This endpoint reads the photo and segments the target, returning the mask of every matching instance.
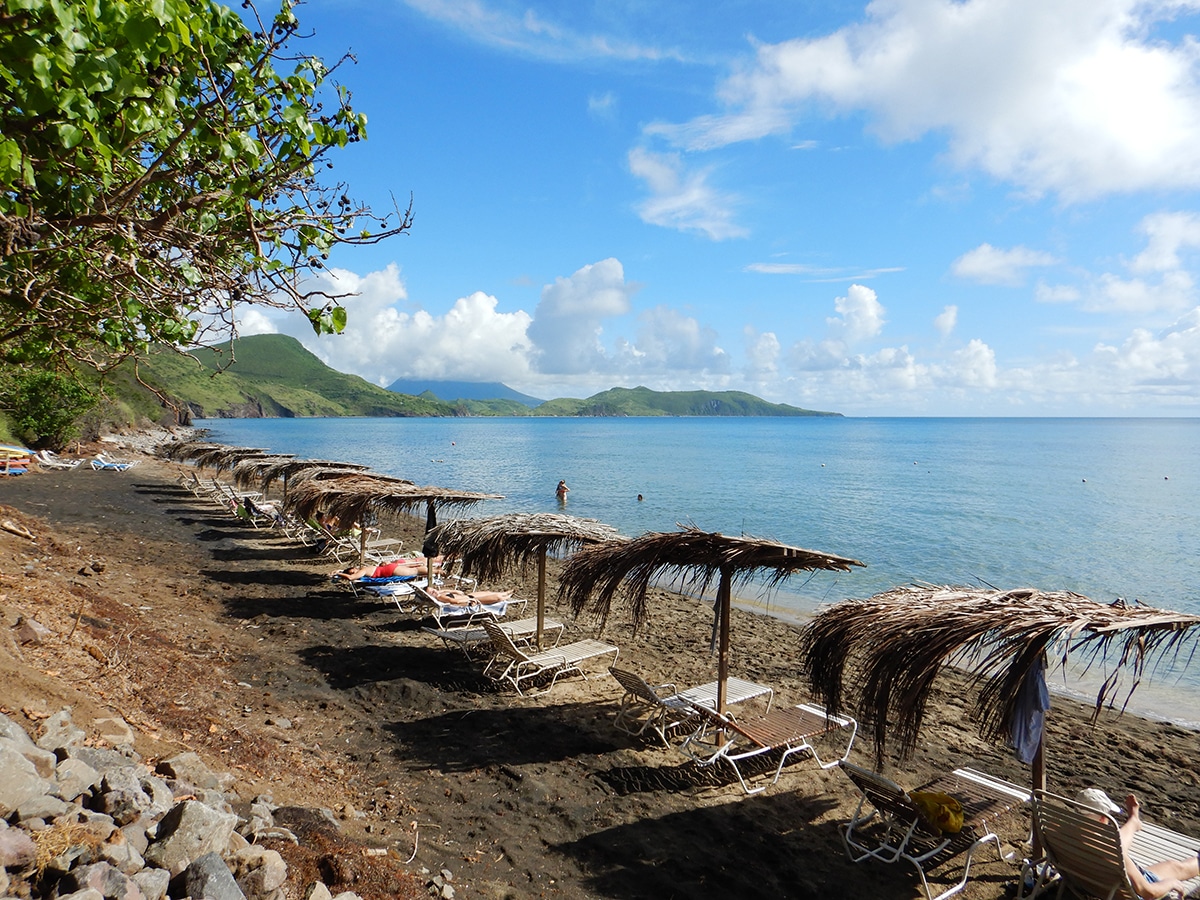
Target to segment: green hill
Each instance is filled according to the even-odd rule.
[[[512,398],[440,400],[428,391],[416,397],[375,386],[360,377],[331,370],[294,338],[281,335],[259,335],[240,338],[233,344],[234,360],[231,364],[228,343],[194,352],[195,359],[165,350],[154,352],[139,366],[141,380],[198,418],[236,417],[449,416],[828,416],[838,413],[818,412],[766,401],[744,392],[657,392],[644,387],[611,389],[582,400],[565,398],[545,402],[533,409]],[[128,364],[109,376],[110,391],[139,416],[160,420],[162,401],[137,383]]]
[[[770,403],[748,393],[732,391],[722,392],[695,391],[659,392],[640,386],[634,389],[616,388],[602,392],[583,400],[564,398],[548,401],[532,410],[532,415],[570,416],[839,416],[839,413],[813,411],[783,404]]]
[[[428,397],[419,398],[395,393],[371,384],[358,376],[341,373],[329,368],[293,338],[281,335],[261,335],[239,338],[233,345],[235,361],[223,371],[217,371],[229,362],[229,342],[194,352],[195,360],[169,351],[154,352],[140,367],[142,380],[172,397],[182,399],[194,417],[447,416],[456,414],[454,406]]]

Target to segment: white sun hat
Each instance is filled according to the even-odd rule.
[[[1122,808],[1115,803],[1105,792],[1097,788],[1088,788],[1079,792],[1076,797],[1077,802],[1099,812],[1106,813],[1114,813],[1121,812]]]

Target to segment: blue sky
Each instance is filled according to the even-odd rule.
[[[397,378],[499,381],[537,397],[585,396],[613,386],[747,391],[773,401],[855,415],[1200,415],[1200,42],[1195,38],[1200,2],[1155,0],[893,0],[871,3],[735,0],[709,4],[623,0],[557,3],[492,0],[310,0],[296,10],[309,37],[301,47],[331,63],[349,51],[357,61],[336,72],[369,120],[368,140],[335,154],[333,176],[377,210],[413,198],[415,221],[411,234],[331,257],[333,288],[354,292],[346,334],[316,339],[302,318],[246,310],[241,333],[293,333],[329,365],[385,386]]]

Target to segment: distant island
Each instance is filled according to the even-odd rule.
[[[543,403],[543,400],[521,393],[499,382],[474,382],[443,380],[430,380],[398,379],[388,386],[388,391],[415,396],[428,394],[442,401],[473,400],[512,400],[534,409]]]
[[[674,391],[661,393],[644,387],[614,388],[584,399],[560,398],[543,402],[496,382],[428,381],[400,379],[385,390],[358,376],[332,370],[293,338],[282,335],[258,335],[240,338],[231,347],[227,343],[195,352],[197,361],[167,350],[154,352],[139,368],[138,376],[152,391],[140,386],[129,369],[111,379],[119,395],[139,409],[164,397],[184,411],[184,418],[321,417],[358,416],[569,416],[573,417],[670,416],[837,416],[841,413],[815,411],[766,401],[745,392]]]

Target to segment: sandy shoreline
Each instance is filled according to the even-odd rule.
[[[679,754],[632,742],[610,727],[620,691],[606,674],[562,684],[544,696],[524,700],[494,688],[460,652],[442,647],[389,604],[358,598],[327,583],[330,564],[299,551],[282,535],[256,531],[176,487],[171,466],[150,459],[129,473],[53,472],[0,483],[0,503],[19,511],[41,537],[36,550],[16,536],[0,533],[3,622],[34,612],[64,637],[83,596],[89,609],[70,644],[35,650],[0,643],[7,708],[64,703],[120,712],[137,727],[146,755],[183,747],[235,768],[281,795],[339,810],[347,832],[407,857],[421,835],[413,866],[454,871],[458,897],[601,897],[824,896],[830,884],[852,896],[916,897],[912,876],[891,866],[847,863],[836,828],[852,811],[856,796],[844,775],[800,761],[788,766],[778,786],[746,798],[735,780],[696,773]],[[1191,766],[1200,751],[1200,735],[1167,724],[1105,713],[1093,730],[1085,706],[1056,697],[1048,738],[1051,787],[1066,792],[1094,783],[1114,794],[1137,790],[1150,818],[1176,829],[1200,835],[1200,780]],[[610,622],[604,638],[621,647],[621,662],[651,681],[695,684],[712,679],[716,663],[707,653],[711,606],[663,592],[648,625],[634,636],[623,609]],[[910,786],[964,764],[1022,784],[1029,775],[1008,750],[983,742],[966,716],[961,684],[949,676],[940,684],[920,748],[909,761],[889,760],[888,775]],[[775,687],[780,701],[801,702],[808,696],[796,670],[797,624],[740,611],[734,625],[734,672]],[[979,900],[1010,896],[1016,870],[986,860],[965,895]],[[573,638],[593,635],[592,626],[555,609]],[[78,575],[82,559],[105,561],[100,574]],[[852,758],[870,766],[873,748],[860,741]],[[90,643],[107,661],[121,647],[120,666],[103,663],[85,650]],[[1022,819],[1003,837],[1019,842],[1027,825]],[[60,586],[62,603],[48,603],[47,583]],[[409,522],[407,544],[419,546],[416,522]]]

